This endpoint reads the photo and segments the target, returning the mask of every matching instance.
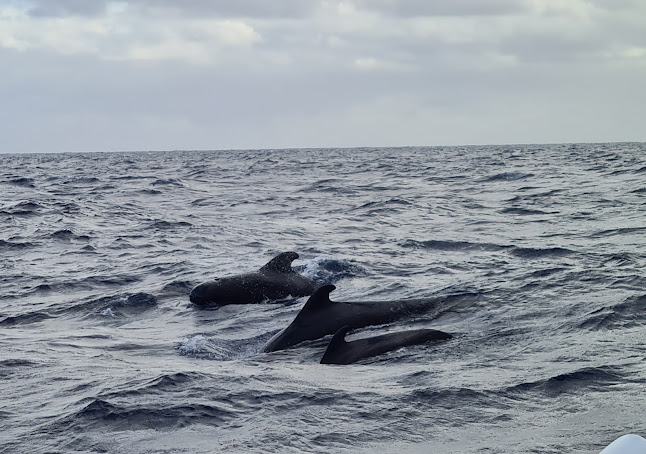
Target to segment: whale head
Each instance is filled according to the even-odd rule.
[[[197,285],[197,286],[192,289],[189,298],[191,302],[199,306],[206,305],[217,300],[218,289],[219,285],[218,280],[216,280]]]

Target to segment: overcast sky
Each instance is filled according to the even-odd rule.
[[[479,144],[616,141],[646,141],[646,0],[259,0],[0,0],[0,152],[96,151]]]

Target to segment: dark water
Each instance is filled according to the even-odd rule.
[[[0,155],[0,452],[210,453],[215,452],[310,452],[595,453],[617,436],[629,432],[646,435],[646,362],[646,144],[599,144],[491,147],[28,155]],[[255,270],[277,253],[288,250],[299,252],[298,269],[308,276],[338,285],[331,298],[348,301],[453,295],[435,319],[425,315],[365,330],[362,335],[429,326],[455,334],[454,340],[436,345],[411,347],[347,366],[320,366],[326,339],[274,354],[259,353],[266,340],[291,321],[305,300],[198,311],[187,302],[191,287],[212,277]]]

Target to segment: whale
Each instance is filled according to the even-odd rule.
[[[286,349],[307,340],[314,340],[335,333],[342,327],[360,328],[365,326],[386,324],[411,315],[436,311],[443,307],[447,298],[433,298],[411,299],[375,302],[335,302],[330,300],[329,295],[336,287],[330,284],[321,286],[313,293],[290,325],[273,336],[266,344],[263,349],[265,353]]]
[[[344,326],[335,333],[330,342],[320,362],[322,364],[330,364],[345,365],[353,363],[362,359],[372,357],[404,347],[426,343],[432,341],[438,341],[451,339],[452,335],[439,330],[429,329],[420,329],[397,332],[346,342],[345,336],[352,328],[349,326]]]
[[[283,252],[275,257],[257,271],[249,273],[224,277],[200,284],[192,289],[189,298],[192,303],[201,308],[208,308],[231,304],[250,304],[259,303],[269,300],[281,300],[291,296],[295,298],[311,295],[319,286],[316,282],[294,271],[291,266],[292,262],[300,256],[295,252]]]

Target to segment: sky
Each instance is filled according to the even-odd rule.
[[[646,0],[325,0],[0,0],[0,152],[18,153],[35,152],[165,150],[444,145],[633,141],[646,141]]]

